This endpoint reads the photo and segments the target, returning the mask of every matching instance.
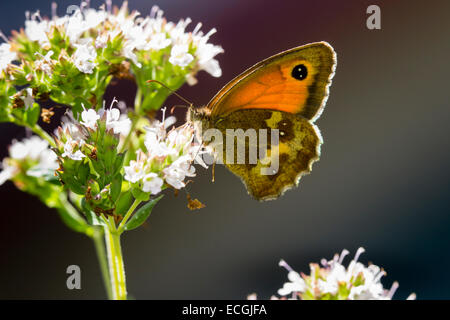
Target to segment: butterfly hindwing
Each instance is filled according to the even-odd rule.
[[[221,131],[224,141],[222,148],[224,163],[227,168],[242,179],[250,195],[259,200],[267,200],[277,198],[285,191],[297,185],[301,176],[311,171],[312,164],[319,158],[322,140],[318,128],[309,121],[301,116],[280,111],[254,109],[236,110],[222,118],[218,118],[215,122],[214,127]],[[259,129],[267,129],[267,149],[266,158],[260,157],[259,142],[251,141],[249,129],[257,132],[258,139],[260,139]],[[258,150],[258,158],[257,162],[250,163],[250,150],[253,146]],[[237,157],[240,148],[245,151],[245,163],[239,165]],[[277,129],[278,143],[271,143],[272,129]],[[246,135],[239,137],[233,135],[231,139],[234,143],[230,144],[230,134],[234,134],[240,128]],[[233,159],[228,159],[227,148],[234,148]],[[278,166],[275,159],[269,156],[278,156]]]

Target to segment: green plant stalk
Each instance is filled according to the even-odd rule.
[[[98,260],[100,265],[100,269],[107,294],[108,298],[112,300],[112,292],[108,269],[107,257],[105,251],[105,244],[103,240],[103,230],[98,226],[92,226],[88,229],[84,233],[93,240]],[[58,210],[60,211],[60,215],[64,222],[70,226],[70,221],[67,221],[67,219],[75,219],[73,220],[82,219],[81,215],[73,206],[67,199],[65,193],[61,193],[59,199],[60,205]]]
[[[112,289],[109,275],[107,258],[105,250],[105,246],[103,234],[104,233],[101,227],[95,227],[93,232],[92,239],[93,239],[97,256],[99,262],[103,280],[107,294],[108,299],[111,300],[113,297],[112,293]]]
[[[118,233],[121,234],[124,230],[126,223],[131,216],[134,211],[137,207],[142,201],[137,199],[136,199],[131,206],[125,215],[117,229]]]
[[[34,132],[34,133],[38,135],[43,139],[47,141],[51,147],[56,147],[56,145],[54,139],[37,124],[36,124],[32,127],[29,128]]]
[[[111,216],[106,227],[104,228],[105,232],[105,237],[107,252],[109,268],[110,280],[112,291],[112,299],[117,300],[127,300],[127,295],[125,275],[122,252],[120,242],[120,234],[116,228],[115,223]]]

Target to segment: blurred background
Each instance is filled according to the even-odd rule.
[[[205,74],[199,74],[199,83],[193,87],[185,86],[178,92],[198,106],[205,104],[226,83],[249,66],[280,51],[311,42],[324,40],[332,44],[338,54],[338,65],[327,106],[317,123],[324,138],[321,160],[314,165],[312,174],[304,177],[299,186],[275,201],[260,203],[250,198],[240,180],[223,167],[216,166],[216,183],[211,183],[211,172],[201,168],[189,191],[208,206],[192,213],[187,208],[183,192],[176,198],[169,192],[157,206],[145,226],[122,236],[129,294],[136,299],[245,299],[248,293],[257,292],[260,298],[268,298],[278,290],[287,279],[287,273],[277,265],[282,257],[297,271],[309,272],[309,263],[332,258],[333,254],[345,248],[353,253],[362,245],[366,250],[360,260],[380,265],[388,272],[382,283],[389,288],[394,280],[401,284],[394,298],[404,299],[413,291],[419,299],[450,299],[450,240],[449,100],[450,1],[397,1],[327,1],[297,0],[263,1],[259,0],[195,1],[175,0],[155,1],[131,0],[128,5],[146,15],[153,4],[158,4],[172,22],[188,16],[195,22],[203,22],[203,30],[219,29],[210,42],[224,46],[225,53],[218,56],[224,75],[217,79]],[[71,231],[60,221],[56,211],[48,209],[35,198],[17,190],[10,181],[0,187],[0,299],[102,299],[106,297],[93,245],[89,238]],[[24,27],[25,11],[40,9],[42,15],[50,15],[51,0],[32,1],[16,0],[0,3],[0,29],[9,36],[11,30]],[[24,129],[12,125],[0,123],[0,156],[5,157],[11,139],[25,136]],[[121,82],[107,90],[106,100],[110,101],[115,96],[131,105],[135,91],[133,83]],[[82,289],[69,291],[66,287],[66,267],[72,264],[80,265],[82,274]],[[371,3],[381,6],[381,30],[368,30],[366,9]],[[57,1],[59,15],[78,1]],[[101,5],[101,1],[90,1],[93,8]],[[166,105],[180,102],[170,99]],[[49,132],[53,128],[43,124]]]

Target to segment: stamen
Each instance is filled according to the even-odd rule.
[[[111,110],[112,108],[114,104],[114,103],[118,103],[119,101],[115,98],[117,97],[114,97],[111,103],[110,108]]]
[[[347,249],[343,249],[343,250],[339,258],[338,263],[341,264],[342,264],[343,261],[345,257],[346,256],[350,253],[349,252]]]
[[[6,42],[8,43],[9,41],[2,31],[0,29],[0,38],[1,38]]]
[[[390,290],[389,291],[387,295],[391,300],[396,291],[399,286],[398,282],[396,280],[392,285]]]
[[[204,37],[207,39],[209,39],[209,37],[217,32],[217,29],[216,28],[212,28]]]
[[[52,2],[51,7],[52,20],[55,20],[57,17],[57,4],[56,2]]]
[[[282,259],[281,259],[279,263],[279,266],[284,268],[289,272],[295,271],[286,263],[286,261]]]
[[[376,276],[374,279],[374,282],[376,282],[380,281],[381,278],[386,275],[386,272],[384,271],[380,271]]]
[[[354,258],[355,264],[358,260],[360,255],[365,252],[365,249],[363,247],[359,247],[357,251]]]
[[[106,0],[106,4],[107,12],[111,14],[112,12],[112,0]]]
[[[411,293],[407,298],[406,300],[416,300],[416,294],[415,293]]]
[[[155,19],[157,14],[159,10],[159,7],[157,5],[153,5],[155,6],[152,6],[150,13],[150,15],[149,15],[151,19]]]
[[[165,117],[166,107],[162,107],[164,108],[161,108],[162,114],[162,122],[164,128]]]
[[[197,24],[192,33],[194,35],[196,35],[198,31],[199,31],[202,26],[202,23],[200,22],[198,23]]]

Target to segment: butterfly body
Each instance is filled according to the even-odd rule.
[[[257,200],[268,200],[277,198],[287,190],[297,185],[301,176],[311,171],[312,164],[319,159],[322,140],[319,129],[313,123],[321,114],[328,96],[328,90],[334,73],[336,62],[335,52],[328,43],[319,42],[291,49],[264,60],[244,72],[229,83],[203,108],[190,108],[187,118],[202,134],[213,129],[223,137],[220,141],[212,141],[215,150],[223,155],[223,162],[228,169],[241,178],[250,194]],[[252,156],[252,146],[260,156],[255,162],[248,161]],[[269,164],[273,164],[275,154],[277,163],[275,169],[268,170]],[[266,134],[258,137],[252,142],[252,132]],[[236,160],[240,153],[247,162],[243,163]],[[238,131],[245,134],[240,137],[229,136]],[[277,141],[271,139],[275,133],[278,137]],[[261,139],[268,142],[264,145],[260,144]],[[207,138],[204,143],[210,143]]]

